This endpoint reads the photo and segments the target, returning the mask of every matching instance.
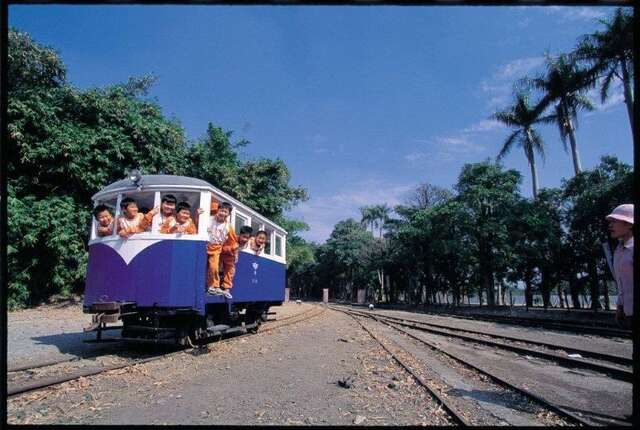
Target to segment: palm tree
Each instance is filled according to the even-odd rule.
[[[391,209],[387,204],[382,204],[378,205],[366,206],[360,208],[361,216],[361,224],[366,227],[370,226],[372,235],[374,235],[374,228],[379,229],[379,239],[380,249],[379,247],[380,255],[379,257],[381,261],[384,256],[384,242],[382,237],[384,225],[388,222]],[[376,269],[380,286],[380,291],[384,296],[384,288],[385,284],[384,279],[384,268],[382,264],[379,265],[381,266]]]
[[[388,221],[391,210],[386,203],[381,205],[364,206],[360,208],[361,216],[361,223],[363,226],[371,228],[371,233],[374,234],[374,229],[378,229],[380,238],[382,237],[382,233],[385,223]]]
[[[634,102],[632,90],[633,74],[633,32],[632,28],[633,16],[622,8],[618,8],[610,20],[599,20],[605,27],[605,31],[599,31],[583,36],[572,55],[578,60],[582,60],[591,66],[589,71],[595,79],[602,78],[600,89],[600,94],[602,103],[606,102],[610,85],[615,77],[622,82],[624,90],[624,98],[627,109],[632,132],[635,133],[633,116],[634,108]]]
[[[533,127],[535,124],[551,122],[555,120],[555,115],[541,116],[542,110],[541,106],[535,107],[530,106],[528,96],[521,92],[516,95],[516,101],[514,105],[507,110],[495,113],[492,117],[506,125],[515,129],[505,141],[497,157],[499,160],[506,156],[515,144],[521,146],[524,151],[531,169],[534,199],[537,199],[538,191],[538,178],[536,168],[534,152],[538,152],[543,160],[545,155],[544,147],[544,143],[540,135]]]
[[[560,136],[566,151],[567,149],[566,139],[569,138],[575,174],[579,174],[582,170],[575,135],[575,131],[578,125],[577,114],[578,110],[594,110],[591,102],[584,94],[593,82],[586,70],[579,68],[577,64],[571,61],[567,55],[563,54],[556,58],[547,56],[547,70],[545,74],[533,79],[524,79],[534,87],[545,92],[536,109],[542,111],[550,105],[554,104],[555,113],[554,118],[559,128]]]

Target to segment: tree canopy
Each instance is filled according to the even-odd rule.
[[[206,180],[277,222],[285,222],[284,211],[308,197],[305,188],[290,185],[290,173],[284,162],[278,159],[241,160],[237,151],[250,143],[243,140],[231,142],[232,133],[210,123],[203,137],[195,142],[189,142],[180,123],[165,116],[157,103],[144,97],[156,79],[152,76],[133,77],[126,82],[101,88],[79,89],[67,81],[65,64],[55,50],[37,43],[26,33],[11,28],[9,33],[8,142],[7,146],[9,307],[17,307],[36,303],[53,294],[68,294],[82,289],[87,259],[86,245],[91,217],[91,196],[107,184],[123,178],[131,168],[138,168],[145,174],[170,174],[192,176]]]

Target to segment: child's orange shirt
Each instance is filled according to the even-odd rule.
[[[142,213],[138,213],[133,219],[129,219],[124,216],[119,216],[117,224],[117,234],[124,230],[128,233],[140,233],[145,231],[147,226],[145,221],[145,217]]]
[[[186,227],[183,234],[197,234],[197,228],[190,216],[185,223],[180,224],[174,217],[170,217],[161,225],[159,231],[164,234],[177,233],[177,229],[181,226]]]
[[[236,252],[239,246],[237,240],[237,236],[234,228],[230,224],[227,236],[222,246],[222,254],[233,256],[235,259]],[[213,216],[217,214],[219,206],[219,202],[212,196],[211,200],[210,209],[210,215]]]

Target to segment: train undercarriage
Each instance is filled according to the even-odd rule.
[[[280,303],[259,302],[206,304],[204,316],[192,308],[137,307],[134,302],[103,302],[84,307],[84,313],[93,313],[91,325],[84,328],[84,332],[96,332],[95,342],[112,341],[116,340],[142,343],[169,344],[192,346],[216,337],[237,332],[257,332],[262,322],[267,320],[269,307]],[[118,338],[103,339],[103,331],[120,330],[122,335]]]

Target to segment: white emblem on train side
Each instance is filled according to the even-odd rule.
[[[106,241],[101,243],[110,247],[116,251],[127,265],[141,252],[148,247],[157,243],[161,240],[118,240],[116,241]]]
[[[256,262],[254,262],[252,263],[253,271],[253,279],[252,277],[251,282],[252,284],[256,284],[258,283],[257,274],[257,270],[259,266],[260,265]]]

